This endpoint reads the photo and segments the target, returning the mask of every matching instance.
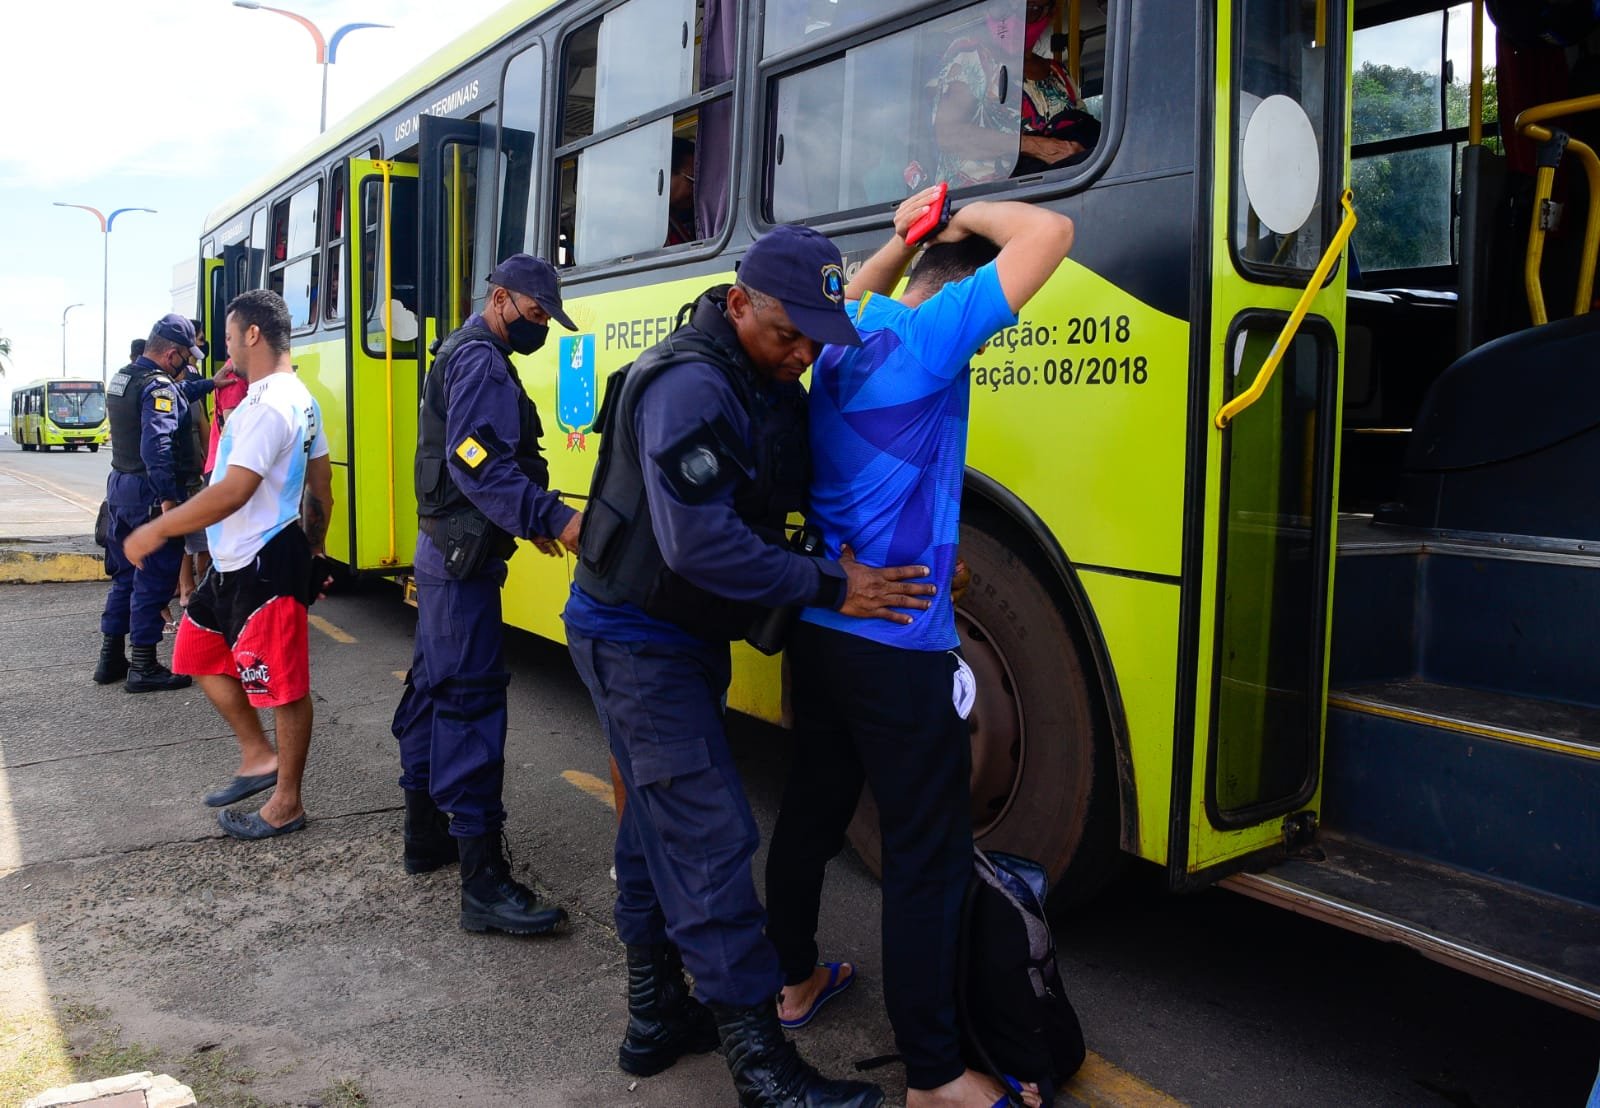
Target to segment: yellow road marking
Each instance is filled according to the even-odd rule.
[[[309,623],[334,641],[346,644],[352,644],[358,641],[355,637],[349,634],[318,615],[312,614],[308,616]]]
[[[567,770],[560,775],[569,783],[615,811],[615,800],[613,790],[609,781],[604,781],[594,775],[575,770]]]
[[[399,680],[404,681],[407,671],[401,670],[392,671],[392,675]]]
[[[1070,1097],[1097,1108],[1184,1108],[1182,1102],[1151,1086],[1093,1052],[1089,1052],[1083,1065],[1061,1091]]]

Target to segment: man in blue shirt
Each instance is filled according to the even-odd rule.
[[[921,565],[868,569],[845,553],[828,560],[795,553],[782,541],[785,518],[803,505],[809,469],[805,393],[798,382],[822,344],[858,341],[843,306],[845,287],[839,251],[815,230],[780,225],[750,246],[734,284],[711,289],[686,310],[677,329],[609,382],[599,425],[602,436],[565,623],[571,656],[591,694],[627,793],[616,841],[617,929],[628,951],[629,1023],[618,1057],[623,1070],[646,1076],[667,1068],[684,1054],[722,1047],[744,1108],[872,1108],[883,1100],[876,1085],[824,1079],[800,1058],[780,1028],[772,1002],[781,979],[750,869],[759,834],[728,746],[722,718],[730,676],[730,641],[746,637],[767,608],[805,604],[903,623],[936,592]],[[682,980],[685,965],[694,976],[694,1000]]]
[[[955,1003],[956,942],[962,897],[971,867],[969,700],[957,692],[972,676],[959,656],[951,592],[942,588],[930,608],[905,623],[847,620],[824,608],[807,608],[789,643],[796,758],[775,830],[767,870],[768,932],[778,950],[787,981],[779,1002],[780,1019],[798,1026],[848,981],[849,964],[818,965],[815,935],[825,865],[839,848],[865,779],[878,802],[883,838],[883,950],[886,1004],[906,1066],[909,1108],[938,1104],[990,1106],[1003,1094],[992,1079],[966,1069],[960,1051]],[[864,265],[849,288],[861,346],[827,346],[816,361],[810,399],[815,463],[808,520],[821,531],[829,555],[850,547],[866,565],[926,563],[938,582],[950,581],[955,571],[969,401],[969,358],[996,333],[1009,325],[1065,258],[1074,238],[1069,218],[1017,202],[974,202],[962,208],[919,260],[900,299],[887,297],[914,253],[902,236],[926,200],[920,194],[901,205],[892,239]]]

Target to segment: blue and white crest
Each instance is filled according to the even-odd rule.
[[[588,431],[592,427],[596,412],[595,336],[591,333],[561,336],[559,343],[559,360],[557,378],[557,417],[559,426],[570,436]]]

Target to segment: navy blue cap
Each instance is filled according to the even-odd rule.
[[[820,343],[855,346],[862,342],[844,306],[845,282],[841,254],[831,241],[813,229],[794,225],[777,225],[750,246],[737,270],[738,282],[781,301],[791,321],[804,336]]]
[[[576,325],[562,308],[559,276],[553,265],[544,259],[524,253],[518,253],[510,256],[500,262],[488,278],[489,283],[532,298],[554,319],[558,321],[569,331],[577,331]]]
[[[198,345],[193,322],[180,314],[172,313],[165,316],[155,324],[150,333],[149,338],[158,338],[189,348],[191,354],[198,359],[205,357]]]

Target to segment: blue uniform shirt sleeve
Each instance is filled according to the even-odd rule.
[[[141,427],[140,454],[156,499],[163,501],[177,501],[182,498],[175,474],[173,440],[186,403],[174,382],[164,378],[158,378],[147,383],[141,393],[140,408]]]
[[[536,485],[515,463],[520,438],[519,399],[521,388],[511,376],[499,351],[486,342],[468,342],[457,350],[446,367],[446,455],[453,479],[471,503],[499,527],[516,537],[556,538],[576,512],[561,501],[558,495]]]
[[[684,437],[719,414],[748,442],[749,422],[721,371],[709,365],[690,363],[666,369],[640,396],[634,417],[645,488],[656,538],[667,566],[692,584],[721,597],[768,606],[811,603],[837,607],[844,599],[844,573],[837,563],[801,555],[763,540],[734,511],[732,485],[692,505],[677,494],[657,459],[665,460]]]
[[[216,387],[215,379],[190,376],[177,384],[186,400],[191,403],[211,393]]]

